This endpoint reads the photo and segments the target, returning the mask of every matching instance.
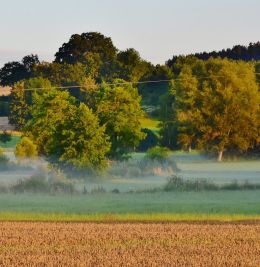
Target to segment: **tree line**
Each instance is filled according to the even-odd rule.
[[[99,33],[91,32],[72,35],[69,41],[60,46],[53,62],[41,62],[36,55],[30,55],[23,58],[21,62],[6,63],[0,71],[0,81],[2,85],[12,86],[12,92],[8,98],[9,104],[9,121],[22,131],[37,147],[39,153],[46,156],[54,164],[60,164],[66,167],[70,166],[82,167],[105,166],[108,158],[122,158],[129,152],[138,148],[142,150],[158,144],[173,149],[182,148],[188,150],[195,148],[218,155],[218,160],[222,159],[224,153],[244,153],[249,150],[259,152],[259,121],[259,92],[260,76],[255,73],[260,72],[259,51],[259,43],[251,44],[244,49],[237,47],[203,57],[196,55],[175,57],[162,65],[154,65],[142,59],[137,51],[131,48],[121,52],[115,47],[111,39]],[[161,129],[158,136],[147,129],[142,129],[140,121],[147,106],[152,106],[152,111],[149,115],[161,120]],[[157,83],[146,83],[146,81],[169,80]],[[56,89],[56,87],[66,87],[66,89]],[[246,53],[252,56],[245,58]],[[38,91],[34,88],[45,88]],[[244,55],[239,57],[229,55]]]

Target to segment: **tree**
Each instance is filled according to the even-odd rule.
[[[226,58],[236,60],[250,61],[255,60],[260,60],[260,42],[255,42],[257,43],[251,43],[247,46],[235,45],[232,49],[228,48],[227,50],[223,49],[220,51],[205,52],[192,54],[193,55],[187,55],[187,57],[193,56],[199,59],[201,59],[205,61],[211,58]],[[176,63],[180,57],[184,57],[182,56],[174,56],[169,60],[165,63],[170,67],[171,67],[176,64]]]
[[[80,97],[80,90],[79,86],[83,83],[84,83],[86,76],[86,68],[83,64],[79,63],[71,64],[63,63],[65,64],[53,63],[42,63],[37,66],[34,70],[35,76],[39,77],[39,76],[49,80],[53,86],[57,86],[68,87],[69,92],[70,90],[71,95],[79,99]]]
[[[143,116],[143,112],[140,105],[141,98],[138,94],[137,89],[133,88],[131,84],[125,85],[119,85],[111,86],[104,84],[103,89],[99,98],[97,109],[97,114],[100,119],[101,125],[105,125],[107,134],[110,138],[111,144],[110,156],[114,158],[119,158],[130,150],[133,150],[146,135],[141,131],[141,125],[140,120]],[[123,80],[116,80],[115,83],[119,83]]]
[[[178,141],[186,150],[191,151],[192,146],[196,141],[199,136],[198,125],[200,121],[200,113],[197,109],[199,106],[199,99],[198,95],[200,92],[198,86],[199,82],[195,75],[192,74],[192,70],[187,64],[182,70],[180,74],[171,91],[174,96],[173,113],[174,122],[178,129]]]
[[[86,76],[86,68],[83,64],[79,63],[73,64],[75,65],[64,63],[65,64],[53,63],[44,63],[37,65],[34,69],[34,75],[37,77],[42,77],[49,80],[53,86],[69,86],[80,85],[84,80]]]
[[[209,80],[204,82],[202,86],[202,92],[200,95],[201,107],[200,107],[202,122],[199,128],[201,135],[198,141],[198,145],[206,149],[214,150],[218,152],[218,160],[221,161],[224,151],[233,149],[245,151],[252,147],[259,136],[260,109],[259,105],[260,101],[260,94],[256,82],[253,65],[242,62],[233,62],[228,60],[214,59],[210,59],[206,64],[207,71],[209,75],[214,71],[214,75]]]
[[[17,82],[13,87],[11,90],[11,94],[10,99],[11,99],[10,106],[9,123],[14,125],[16,129],[21,129],[26,123],[29,113],[28,105],[26,102],[26,97],[24,89],[24,82]]]
[[[20,159],[24,159],[35,158],[38,154],[37,150],[37,146],[27,137],[23,137],[17,144],[16,146],[15,153],[16,158]]]
[[[146,73],[141,79],[141,81],[147,81],[149,82],[147,83],[142,84],[138,85],[139,92],[143,99],[143,104],[157,106],[159,106],[160,102],[160,96],[167,93],[171,85],[171,82],[168,82],[164,80],[169,80],[173,78],[173,74],[171,70],[171,69],[166,66],[161,65],[157,65],[155,66],[150,66],[149,70]],[[161,81],[156,83],[150,82],[148,81]]]
[[[118,52],[117,59],[119,63],[119,77],[124,80],[133,82],[137,82],[149,71],[150,65],[149,63],[141,59],[140,55],[135,49],[131,48],[124,51]]]
[[[29,120],[25,128],[25,134],[31,138],[37,146],[40,154],[46,156],[50,162],[63,168],[68,169],[83,170],[81,169],[96,170],[101,169],[106,166],[106,155],[110,148],[110,144],[105,133],[105,128],[99,126],[98,119],[85,104],[76,105],[76,99],[67,92],[63,92],[55,90],[51,90],[40,94],[35,94],[32,110],[32,119]]]
[[[55,55],[55,63],[63,63],[74,64],[78,62],[84,63],[86,59],[85,57],[86,53],[90,52],[99,54],[102,61],[104,63],[112,62],[115,59],[117,50],[114,46],[111,38],[106,37],[100,33],[96,32],[90,32],[86,33],[82,33],[81,35],[77,34],[72,35],[69,42],[65,43],[60,47],[58,52]]]
[[[11,86],[15,84],[15,83],[25,79],[29,79],[33,74],[33,69],[35,65],[39,64],[39,60],[37,55],[30,55],[24,57],[21,62],[12,62],[6,63],[2,69],[0,71],[0,84],[4,86]]]
[[[84,81],[83,81],[81,85],[80,96],[80,101],[84,103],[90,108],[94,111],[96,111],[97,105],[98,97],[100,93],[100,86],[96,84],[94,79],[90,77],[86,77]]]
[[[218,160],[221,161],[225,150],[245,151],[254,145],[259,135],[259,124],[260,108],[259,110],[260,97],[254,71],[254,67],[252,63],[237,62],[225,59],[209,59],[205,64],[205,76],[195,73],[196,68],[192,67],[184,66],[179,77],[179,79],[174,88],[175,97],[174,108],[176,113],[175,117],[178,128],[180,142],[185,145],[194,142],[198,148],[218,153]]]

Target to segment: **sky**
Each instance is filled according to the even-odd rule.
[[[50,61],[54,59],[54,55],[62,44],[68,41],[72,34],[85,32],[96,31],[112,38],[115,46],[121,51],[131,47],[135,48],[143,58],[155,64],[162,64],[174,55],[185,54],[196,52],[219,50],[223,48],[229,48],[237,44],[247,45],[251,42],[260,41],[260,0],[97,0],[0,0],[1,7],[0,20],[0,66],[9,61],[20,60],[23,56],[33,53],[39,55],[40,60]]]

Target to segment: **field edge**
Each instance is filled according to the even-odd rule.
[[[112,222],[117,223],[130,222],[157,223],[170,222],[168,223],[181,222],[196,223],[200,222],[217,223],[228,223],[235,222],[255,223],[260,224],[260,215],[231,214],[190,214],[186,213],[180,214],[163,213],[147,214],[132,213],[124,214],[103,213],[101,214],[79,214],[57,213],[49,213],[17,212],[0,212],[0,222],[68,222],[86,222],[107,223]]]

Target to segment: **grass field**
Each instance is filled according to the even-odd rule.
[[[260,191],[243,191],[235,192],[223,191],[219,192],[189,192],[167,193],[151,193],[95,194],[67,196],[31,195],[24,195],[0,194],[0,220],[33,220],[40,219],[45,220],[92,221],[103,221],[107,219],[122,221],[172,221],[217,220],[221,220],[228,221],[233,220],[260,219]]]
[[[12,137],[11,141],[4,143],[0,141],[0,147],[5,148],[15,148],[16,145],[19,141],[21,137],[18,135],[12,135]]]
[[[146,117],[148,118],[143,118],[141,121],[142,128],[146,128],[151,130],[155,132],[158,132],[159,130],[159,125],[160,121],[158,120],[153,119]]]
[[[256,220],[260,219],[260,190],[223,191],[178,192],[130,193],[126,192],[147,190],[164,186],[168,177],[150,176],[148,177],[112,178],[86,182],[86,187],[88,192],[101,185],[108,193],[83,194],[67,195],[0,194],[0,220],[15,220],[90,221],[105,221],[109,220],[124,221],[183,221],[216,220],[221,221]],[[260,183],[260,161],[234,161],[220,163],[206,158],[196,152],[189,154],[181,152],[175,152],[171,155],[176,162],[180,171],[179,175],[189,179],[198,178],[206,178],[222,184],[227,182],[231,182],[235,179],[242,182],[246,180],[250,182]],[[23,172],[15,171],[1,171],[0,176],[1,185],[16,181],[29,175],[33,175],[33,170]],[[141,159],[144,154],[139,153],[132,156],[137,159]],[[117,194],[109,193],[116,188],[121,192]],[[81,181],[78,186],[83,186]]]

